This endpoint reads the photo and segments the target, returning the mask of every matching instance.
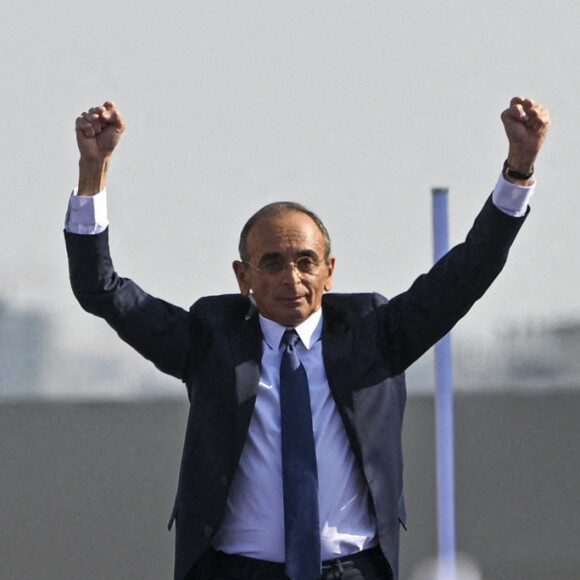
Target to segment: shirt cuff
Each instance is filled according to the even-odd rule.
[[[78,196],[76,187],[70,196],[65,221],[65,230],[70,233],[88,235],[92,235],[101,233],[108,227],[109,223],[107,211],[106,189],[93,196]]]
[[[526,214],[529,202],[535,190],[536,180],[529,186],[520,186],[507,181],[502,173],[499,177],[495,188],[492,194],[492,200],[495,206],[503,212],[513,217],[522,217]]]

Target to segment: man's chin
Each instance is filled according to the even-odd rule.
[[[298,326],[308,318],[309,314],[304,308],[299,305],[295,305],[294,307],[286,307],[279,311],[266,314],[261,314],[264,316],[283,326],[292,327]]]

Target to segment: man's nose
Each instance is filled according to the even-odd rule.
[[[301,282],[302,278],[302,274],[299,269],[296,262],[288,262],[285,266],[282,275],[287,280],[291,279],[293,283],[297,283]]]

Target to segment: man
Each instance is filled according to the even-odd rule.
[[[104,192],[109,162],[126,124],[112,101],[84,113],[75,121],[80,157],[79,187],[69,202],[66,237],[73,291],[84,309],[107,320],[119,335],[161,370],[184,381],[191,402],[176,500],[171,522],[176,524],[175,580],[259,578],[313,580],[317,578],[372,579],[398,578],[399,527],[406,521],[402,482],[401,429],[406,394],[403,371],[458,322],[490,285],[504,265],[510,247],[528,212],[528,201],[534,187],[533,168],[550,124],[548,111],[530,99],[514,98],[501,116],[509,142],[508,158],[497,184],[466,239],[403,293],[389,301],[379,294],[329,294],[335,265],[327,231],[317,216],[296,203],[277,203],[264,207],[249,220],[240,235],[240,258],[233,265],[241,294],[202,298],[187,311],[155,298],[115,272],[109,254]]]

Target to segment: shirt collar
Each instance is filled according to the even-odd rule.
[[[299,336],[303,345],[308,349],[320,339],[322,332],[322,325],[323,321],[322,312],[322,308],[320,308],[303,322],[294,328]],[[278,350],[284,333],[289,327],[284,326],[277,323],[260,315],[259,319],[264,339],[269,348]]]

